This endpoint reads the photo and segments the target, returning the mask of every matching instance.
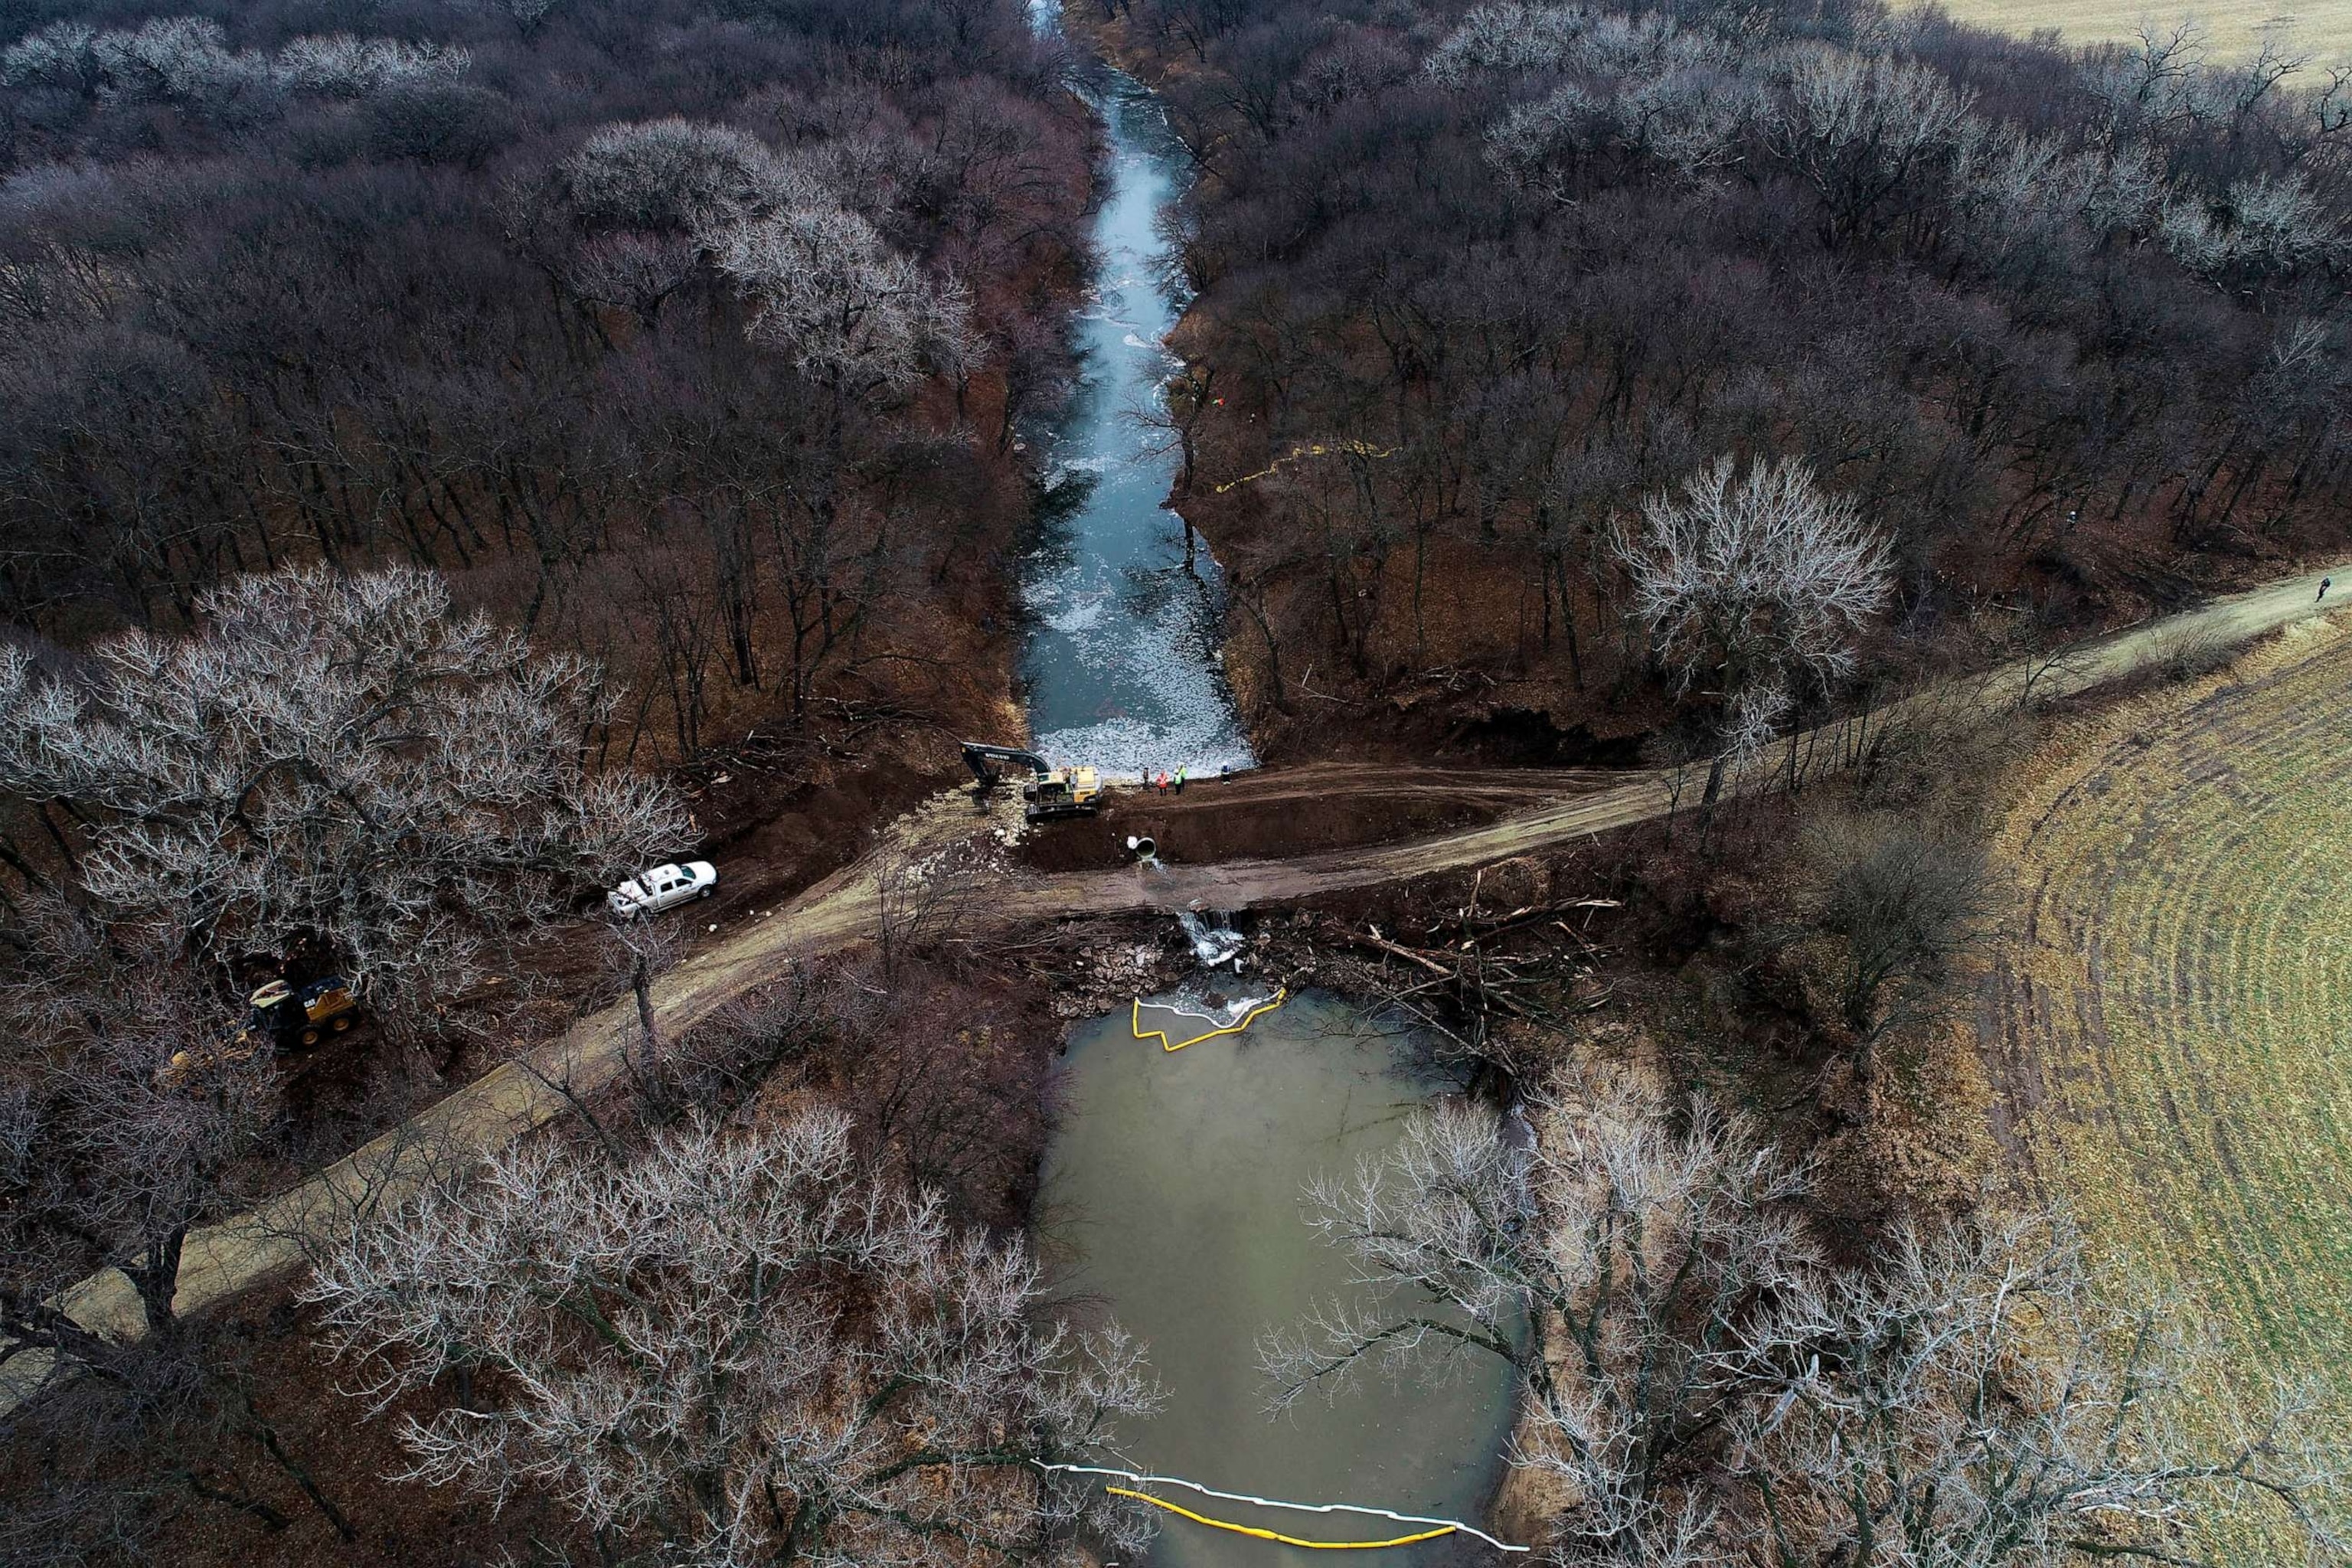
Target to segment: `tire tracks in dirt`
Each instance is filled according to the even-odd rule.
[[[451,1151],[476,1155],[548,1123],[571,1102],[610,1085],[625,1068],[625,1045],[636,1026],[634,1004],[624,1001],[584,1017],[557,1039],[497,1068],[256,1209],[190,1233],[175,1304],[182,1312],[203,1310],[298,1264],[322,1216],[396,1199],[415,1189]],[[1414,840],[1291,858],[1162,868],[1006,876],[977,910],[981,927],[998,931],[1048,920],[1194,909],[1243,910],[1470,868],[1666,816],[1676,799],[1664,773],[1568,771],[1538,777],[1555,797],[1488,824]],[[2076,647],[2062,657],[2012,664],[1893,703],[1867,719],[1868,726],[1980,721],[2022,702],[2067,696],[2160,662],[2188,639],[2239,644],[2309,616],[2321,571],[2315,570]],[[732,999],[784,974],[792,963],[853,944],[873,931],[880,891],[871,854],[818,883],[754,926],[696,952],[656,982],[652,997],[662,1029],[690,1029]],[[1450,769],[1434,766],[1373,770],[1322,767],[1262,773],[1245,784],[1254,798],[1313,804],[1346,792],[1473,791],[1524,800],[1529,776],[1495,768]],[[121,1273],[108,1269],[76,1285],[64,1300],[76,1320],[100,1332],[132,1337],[142,1329],[136,1298]],[[19,1355],[0,1368],[0,1412],[11,1407],[47,1373],[37,1356]],[[1852,721],[1794,738],[1807,756],[1853,742]],[[2324,569],[2352,583],[2352,563]],[[899,839],[899,855],[926,847]]]

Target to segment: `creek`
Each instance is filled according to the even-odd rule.
[[[1164,505],[1180,460],[1165,435],[1149,428],[1137,416],[1165,408],[1163,384],[1180,366],[1164,343],[1183,306],[1160,219],[1184,193],[1190,172],[1159,100],[1131,77],[1096,65],[1082,86],[1108,129],[1108,153],[1091,228],[1097,273],[1077,321],[1081,376],[1042,445],[1047,485],[1037,542],[1022,567],[1022,599],[1029,622],[1019,673],[1035,749],[1057,763],[1095,765],[1114,777],[1186,768],[1198,777],[1255,760],[1221,666],[1223,578],[1204,544],[1187,552],[1182,519]],[[1049,0],[1039,0],[1033,13],[1043,29],[1059,26]]]
[[[1309,994],[1179,1051],[1135,1037],[1126,1012],[1075,1029],[1067,1050],[1065,1111],[1046,1157],[1037,1222],[1057,1289],[1113,1315],[1145,1344],[1168,1405],[1129,1434],[1127,1465],[1231,1491],[1307,1503],[1344,1502],[1474,1521],[1497,1479],[1511,1407],[1508,1373],[1497,1363],[1468,1363],[1441,1387],[1374,1378],[1334,1403],[1317,1396],[1272,1419],[1255,1355],[1258,1336],[1355,1291],[1348,1258],[1310,1232],[1299,1209],[1303,1187],[1318,1174],[1343,1175],[1396,1141],[1404,1118],[1442,1087],[1413,1070],[1412,1041],[1332,998]],[[1187,551],[1182,521],[1164,505],[1180,458],[1137,413],[1163,408],[1162,385],[1180,366],[1164,343],[1182,308],[1161,219],[1183,193],[1190,171],[1158,100],[1133,79],[1102,66],[1084,88],[1108,129],[1107,180],[1092,222],[1097,276],[1079,319],[1082,377],[1042,447],[1049,488],[1039,540],[1022,574],[1029,626],[1020,669],[1034,748],[1057,763],[1090,763],[1117,777],[1185,767],[1199,775],[1255,761],[1219,659],[1223,581],[1204,544]],[[1297,1561],[1300,1551],[1168,1516],[1150,1552],[1151,1568],[1244,1568]],[[1168,1493],[1215,1518],[1317,1540],[1381,1540],[1408,1531],[1353,1515],[1303,1515]],[[1486,1549],[1455,1536],[1370,1554],[1384,1568],[1496,1561]],[[1231,961],[1240,942],[1219,921],[1187,915],[1185,928],[1204,964]],[[1201,1032],[1242,1016],[1247,998],[1210,995],[1208,971],[1196,980]],[[1059,26],[1050,0],[1035,0],[1037,26]]]
[[[1445,1086],[1415,1070],[1411,1037],[1375,1024],[1339,999],[1309,992],[1257,1018],[1245,1028],[1171,1052],[1135,1037],[1125,1012],[1075,1030],[1066,1063],[1064,1115],[1045,1163],[1038,1228],[1059,1290],[1099,1303],[1143,1342],[1169,1399],[1161,1413],[1128,1433],[1129,1466],[1230,1491],[1302,1502],[1344,1502],[1475,1522],[1496,1479],[1511,1408],[1508,1372],[1490,1357],[1466,1362],[1437,1384],[1372,1377],[1332,1402],[1317,1394],[1270,1419],[1255,1344],[1264,1331],[1297,1326],[1311,1308],[1356,1296],[1348,1258],[1310,1232],[1299,1208],[1303,1187],[1318,1173],[1343,1176],[1395,1142],[1405,1117]],[[1298,1550],[1211,1529],[1166,1515],[1150,1559],[1153,1568],[1242,1568],[1298,1562]],[[1360,1517],[1279,1512],[1171,1491],[1162,1495],[1215,1518],[1317,1540],[1386,1539],[1406,1531]],[[1366,1554],[1367,1568],[1415,1568],[1504,1560],[1459,1537]]]

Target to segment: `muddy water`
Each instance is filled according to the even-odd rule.
[[[1034,746],[1055,762],[1093,764],[1117,775],[1187,767],[1197,774],[1252,761],[1219,660],[1223,578],[1203,545],[1187,561],[1181,519],[1163,507],[1179,461],[1163,438],[1137,424],[1138,411],[1162,406],[1161,384],[1179,366],[1163,343],[1181,308],[1166,274],[1169,251],[1154,223],[1184,192],[1187,167],[1156,98],[1131,79],[1102,67],[1084,85],[1108,126],[1108,179],[1091,226],[1099,269],[1077,323],[1083,379],[1045,444],[1044,468],[1051,485],[1039,542],[1023,568],[1023,598],[1031,621],[1020,670]],[[1052,6],[1041,0],[1033,11],[1041,28],[1057,26]]]
[[[1475,1521],[1495,1481],[1508,1415],[1507,1380],[1498,1364],[1477,1363],[1438,1388],[1374,1380],[1334,1404],[1317,1398],[1270,1422],[1254,1347],[1261,1331],[1295,1322],[1315,1302],[1351,1293],[1347,1260],[1311,1235],[1299,1216],[1299,1190],[1319,1172],[1344,1173],[1394,1142],[1403,1116],[1439,1087],[1406,1069],[1406,1042],[1330,999],[1307,994],[1232,1035],[1170,1053],[1132,1037],[1127,1013],[1077,1029],[1067,1054],[1067,1110],[1049,1155],[1038,1219],[1060,1289],[1094,1296],[1148,1346],[1154,1372],[1171,1394],[1162,1415],[1131,1431],[1131,1467],[1234,1491],[1307,1502],[1344,1501]],[[1247,1568],[1303,1561],[1299,1550],[1218,1531],[1169,1515],[1150,1557],[1154,1568]],[[1377,1540],[1409,1531],[1378,1520],[1277,1512],[1170,1494],[1211,1515],[1316,1540]],[[1457,1538],[1364,1556],[1382,1568],[1419,1568],[1496,1560]]]

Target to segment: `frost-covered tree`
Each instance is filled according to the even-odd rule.
[[[214,108],[241,92],[267,91],[273,84],[267,59],[229,49],[221,25],[207,18],[176,17],[153,19],[132,30],[112,30],[98,34],[90,47],[96,64],[110,91],[133,100],[174,102],[196,108]]]
[[[593,135],[557,172],[560,196],[582,226],[624,233],[586,242],[566,265],[566,277],[584,297],[630,309],[646,319],[689,277],[698,254],[707,254],[752,306],[749,332],[845,401],[906,388],[933,371],[959,372],[974,349],[963,294],[890,247],[866,217],[847,207],[812,164],[779,153],[740,131],[673,119],[606,127]]]
[[[1430,1372],[1461,1356],[1495,1356],[1517,1370],[1528,1421],[1513,1463],[1558,1475],[1573,1502],[1556,1526],[1553,1562],[1666,1568],[1701,1562],[1707,1508],[1684,1488],[1703,1457],[1702,1440],[1778,1363],[1780,1342],[1754,1333],[1776,1295],[1819,1263],[1790,1201],[1803,1189],[1803,1172],[1764,1144],[1748,1122],[1696,1100],[1678,1127],[1664,1099],[1634,1082],[1596,1076],[1560,1079],[1529,1098],[1525,1137],[1487,1108],[1449,1102],[1416,1115],[1395,1147],[1344,1180],[1320,1179],[1307,1192],[1309,1225],[1353,1259],[1363,1300],[1324,1307],[1303,1328],[1267,1336],[1260,1358],[1283,1405],[1316,1388],[1343,1389],[1370,1368]]]
[[[1044,1467],[1103,1461],[1120,1419],[1147,1414],[1158,1401],[1137,1351],[1114,1331],[1083,1335],[1043,1317],[1039,1268],[1023,1249],[948,1224],[935,1197],[908,1194],[857,1165],[847,1117],[819,1108],[757,1131],[672,1130],[631,1160],[544,1143],[496,1156],[473,1180],[434,1186],[386,1219],[359,1228],[307,1288],[336,1346],[366,1368],[362,1392],[380,1405],[414,1396],[453,1367],[498,1372],[487,1401],[406,1409],[398,1426],[416,1479],[465,1482],[500,1500],[525,1488],[551,1495],[592,1529],[608,1553],[640,1552],[633,1561],[703,1565],[883,1563],[922,1568],[1020,1563],[1079,1563],[1079,1531],[1133,1554],[1147,1526],[1099,1487]]]
[[[1832,246],[1871,237],[1891,215],[1922,200],[1930,189],[1927,178],[1955,152],[1968,122],[1972,96],[1927,66],[1823,47],[1798,57],[1790,71],[1787,89],[1768,126],[1772,148],[1814,188],[1824,204],[1828,240]]]
[[[1859,634],[1893,594],[1890,541],[1863,521],[1852,499],[1822,490],[1801,461],[1753,462],[1741,473],[1727,457],[1685,482],[1680,494],[1658,493],[1644,499],[1640,526],[1620,525],[1613,536],[1614,552],[1633,582],[1633,614],[1651,630],[1654,647],[1685,691],[1702,682],[1721,694],[1720,742],[1706,799],[1717,799],[1727,763],[1751,755],[1796,702],[1803,684],[1823,690],[1855,669]]]
[[[929,371],[958,372],[975,351],[962,291],[934,278],[917,262],[892,250],[866,219],[836,205],[811,204],[728,229],[718,240],[720,268],[754,303],[751,336],[785,353],[805,374],[848,397],[906,389]]]
[[[2296,174],[2281,176],[2257,176],[2234,182],[2218,202],[2179,194],[2164,202],[2158,233],[2166,249],[2189,269],[2212,279],[2281,276],[2352,253],[2352,234]]]
[[[28,34],[0,51],[0,83],[14,86],[37,84],[94,95],[103,79],[94,47],[98,30],[84,22],[60,21]]]
[[[469,68],[470,54],[461,47],[339,34],[295,38],[273,55],[231,49],[221,25],[206,17],[155,17],[135,28],[96,29],[81,23],[60,22],[28,36],[0,53],[0,84],[36,83],[136,101],[165,101],[197,110],[216,110],[234,98],[266,100],[277,92],[352,98],[448,83]]]
[[[1559,68],[1592,25],[1595,14],[1577,4],[1529,5],[1511,1],[1475,6],[1429,56],[1423,68],[1431,78],[1446,87],[1457,86],[1475,74]]]
[[[379,92],[444,83],[464,74],[471,65],[470,53],[461,47],[411,43],[387,38],[361,38],[345,33],[293,39],[278,51],[273,67],[278,79],[289,90],[326,97],[355,98]]]
[[[1540,100],[1515,107],[1490,129],[1486,139],[1488,160],[1513,183],[1545,190],[1565,202],[1581,195],[1573,174],[1584,161],[1613,153],[1649,163],[1695,183],[1738,161],[1741,136],[1766,102],[1759,85],[1738,72],[1699,63],[1625,79],[1614,91],[1601,93],[1570,84]]]
[[[324,944],[373,1000],[410,1008],[478,984],[499,945],[567,910],[572,896],[684,845],[689,829],[682,806],[666,788],[634,773],[593,773],[582,763],[582,739],[613,702],[594,665],[571,656],[534,656],[521,637],[453,608],[438,576],[407,568],[352,576],[312,568],[241,579],[202,598],[196,632],[182,638],[132,632],[96,645],[81,666],[45,676],[20,648],[0,649],[0,788],[29,804],[63,803],[80,831],[77,869],[81,889],[111,916],[163,930],[188,951],[223,958],[287,954],[305,942]]]
[[[591,228],[618,228],[694,235],[707,243],[725,227],[822,197],[817,184],[805,171],[744,132],[674,118],[612,125],[593,132],[558,169],[560,190],[580,221]]]

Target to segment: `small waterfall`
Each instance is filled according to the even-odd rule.
[[[1245,943],[1244,936],[1233,929],[1229,915],[1213,910],[1208,920],[1192,910],[1179,910],[1177,917],[1192,945],[1198,963],[1205,969],[1213,969],[1230,962],[1238,973],[1240,957]]]

